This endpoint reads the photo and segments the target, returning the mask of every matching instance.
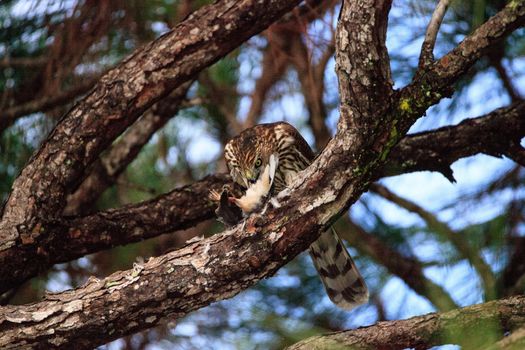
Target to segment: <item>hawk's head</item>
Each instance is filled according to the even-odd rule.
[[[270,156],[274,151],[275,147],[272,143],[275,139],[274,128],[267,127],[271,124],[262,124],[245,130],[228,142],[225,147],[225,157],[228,168],[234,181],[246,188],[257,181],[262,171],[268,163]]]

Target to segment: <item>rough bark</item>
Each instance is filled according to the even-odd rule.
[[[77,190],[68,197],[64,215],[74,215],[85,214],[88,209],[91,209],[96,201],[104,191],[115,183],[119,176],[136,157],[144,145],[148,142],[155,132],[161,128],[177,113],[191,83],[187,82],[178,87],[171,95],[163,99],[156,104],[129,128],[119,141],[111,146],[107,153],[102,156],[92,165],[92,169]]]
[[[49,253],[49,259],[39,264],[29,264],[24,272],[26,278],[32,277],[58,263],[72,261],[88,254],[94,253],[120,245],[124,245],[178,230],[183,230],[194,226],[199,223],[214,217],[215,203],[208,199],[209,189],[220,191],[223,185],[230,182],[229,176],[223,175],[212,175],[190,185],[181,187],[148,201],[96,213],[82,217],[63,219],[54,223],[51,234],[63,238],[54,240],[53,244],[47,246]],[[9,290],[9,285],[2,284],[0,288],[1,292]],[[23,278],[18,278],[11,286],[23,282]]]
[[[384,163],[390,150],[406,133],[410,125],[431,105],[440,99],[436,96],[442,91],[446,91],[475,60],[464,56],[449,64],[455,68],[439,70],[440,79],[432,81],[430,97],[423,93],[428,88],[414,83],[400,94],[401,98],[418,100],[417,108],[408,108],[391,90],[384,38],[390,1],[363,1],[343,2],[338,31],[337,50],[338,70],[342,100],[338,133],[312,165],[303,172],[291,186],[280,194],[281,208],[269,208],[264,216],[253,215],[247,221],[243,231],[240,227],[188,245],[180,250],[150,260],[143,266],[136,266],[133,270],[116,273],[102,281],[91,280],[84,287],[52,296],[40,303],[0,309],[4,314],[1,325],[4,339],[12,345],[28,346],[35,343],[65,347],[75,346],[92,347],[117,337],[150,327],[167,318],[175,318],[215,301],[230,297],[268,276],[305,249],[344,211],[366,190],[374,172]],[[501,39],[525,20],[525,3],[511,2],[504,10],[473,33],[477,41],[468,38],[459,46],[474,45],[467,53],[478,52]],[[64,176],[68,182],[74,177],[74,173],[65,172]],[[274,10],[267,4],[263,4],[265,11]]]
[[[445,344],[456,344],[461,345],[463,349],[480,349],[484,346],[504,337],[505,333],[517,330],[525,325],[525,296],[519,296],[467,307],[443,313],[433,313],[404,320],[380,322],[372,326],[309,338],[291,346],[288,350],[311,349],[373,349],[392,350],[409,348],[419,350]]]
[[[514,30],[525,25],[525,2],[521,0],[512,0],[503,9],[478,28],[470,35],[465,38],[458,46],[438,60],[428,66],[423,70],[419,71],[415,79],[407,86],[399,91],[397,113],[410,115],[415,114],[424,115],[428,105],[452,94],[456,77],[465,73],[472,65],[476,61]],[[406,118],[402,118],[399,128],[404,129],[411,122]]]
[[[47,266],[50,258],[49,247],[62,236],[50,235],[52,224],[59,219],[66,202],[67,189],[75,188],[85,174],[85,169],[94,162],[102,151],[149,107],[176,87],[190,79],[201,70],[219,59],[253,35],[261,31],[297,4],[298,0],[237,1],[223,0],[199,9],[169,32],[151,43],[138,50],[118,66],[104,75],[94,89],[61,120],[35,156],[31,159],[13,185],[13,189],[4,208],[0,225],[0,281],[3,288],[10,288],[29,276],[26,272],[30,266],[39,265]]]
[[[27,279],[57,263],[64,262],[119,245],[127,244],[189,227],[199,222],[214,217],[214,205],[207,200],[209,189],[219,189],[231,181],[229,176],[219,174],[196,182],[191,185],[176,189],[166,194],[146,202],[76,218],[62,219],[50,228],[52,234],[58,237],[68,237],[67,240],[57,239],[48,250],[56,253],[50,254],[47,265],[29,265],[24,272]],[[466,120],[455,126],[449,126],[430,131],[408,135],[393,149],[385,166],[381,168],[373,175],[373,179],[417,171],[439,171],[453,181],[451,166],[457,159],[483,153],[495,156],[506,152],[507,141],[522,138],[525,134],[525,103],[520,102],[480,117]],[[410,286],[419,292],[425,292],[425,287],[416,283]],[[0,291],[4,292],[11,287],[0,285]],[[405,277],[410,275],[410,266]],[[447,310],[451,306],[442,306]],[[13,259],[24,258],[17,256]]]
[[[415,171],[428,170],[440,172],[450,180],[455,181],[450,166],[458,159],[480,153],[498,157],[505,155],[510,156],[514,149],[513,145],[518,144],[525,135],[525,102],[517,102],[508,107],[501,108],[480,117],[465,120],[455,126],[448,126],[433,130],[410,135],[404,138],[393,150],[385,167],[379,172],[378,176],[388,176]]]

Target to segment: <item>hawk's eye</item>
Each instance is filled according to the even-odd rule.
[[[255,167],[258,168],[262,165],[262,160],[259,158],[258,158],[255,163]]]

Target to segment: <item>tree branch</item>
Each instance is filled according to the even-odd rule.
[[[46,246],[54,244],[48,240],[53,221],[58,220],[64,208],[68,189],[75,188],[83,176],[86,168],[95,161],[103,150],[148,108],[176,87],[192,78],[198,72],[219,59],[253,35],[261,31],[297,4],[298,0],[235,1],[221,0],[196,11],[172,30],[151,43],[141,48],[117,67],[105,74],[95,88],[64,117],[15,181],[10,195],[4,208],[0,225],[0,264],[8,269],[0,271],[0,285],[5,286],[4,281],[12,279],[13,266],[11,262],[15,252],[24,251],[23,268],[32,265],[48,265],[49,257]]]
[[[64,210],[64,215],[75,215],[84,214],[87,209],[92,208],[96,201],[104,191],[115,183],[118,177],[135,158],[143,147],[150,139],[156,131],[163,127],[178,111],[188,89],[192,82],[186,82],[179,87],[169,96],[163,99],[156,104],[128,129],[124,135],[114,144],[110,148],[106,154],[93,164],[92,169],[90,173],[75,192],[68,196],[66,208]]]
[[[420,295],[426,298],[440,311],[447,311],[459,307],[450,296],[443,288],[426,277],[424,274],[422,265],[418,260],[403,256],[383,243],[380,239],[364,231],[361,227],[345,217],[344,221],[345,225],[345,229],[338,229],[338,233],[342,234],[349,244],[361,252],[369,256],[383,266],[387,268],[389,272],[400,278],[411,288]]]
[[[85,80],[70,89],[51,96],[46,96],[40,99],[33,100],[23,104],[6,109],[0,115],[0,134],[6,129],[14,123],[14,121],[20,117],[33,113],[41,111],[46,111],[54,107],[70,103],[77,97],[89,91],[95,84],[99,78],[97,75],[97,77]]]
[[[0,267],[0,271],[11,277],[0,284],[0,292],[8,290],[56,263],[70,261],[86,254],[137,241],[191,226],[199,221],[214,217],[214,206],[207,201],[208,189],[219,189],[230,181],[229,176],[217,175],[197,182],[190,186],[183,187],[149,201],[134,205],[69,220],[61,220],[48,228],[50,237],[48,245],[42,245],[46,251],[58,252],[58,256],[50,253],[48,263],[33,264],[34,268],[24,267],[24,257],[26,253],[22,250],[14,250],[10,260],[12,266]],[[519,102],[505,108],[501,108],[481,117],[465,120],[455,126],[448,126],[433,130],[406,136],[392,151],[386,164],[373,175],[374,180],[387,176],[392,176],[417,171],[438,171],[453,180],[450,165],[459,159],[481,153],[498,156],[509,146],[508,141],[518,139],[525,135],[525,102]],[[423,289],[412,286],[417,291],[423,293]],[[183,208],[191,215],[183,215]],[[190,213],[199,213],[200,217],[194,216]],[[60,238],[65,236],[70,238],[67,241]],[[186,193],[189,197],[177,197]]]
[[[470,246],[464,238],[444,223],[438,220],[436,216],[426,210],[415,203],[399,196],[392,192],[387,188],[378,184],[373,184],[369,189],[373,192],[407,210],[420,216],[426,223],[429,228],[438,234],[446,238],[456,249],[475,269],[483,282],[483,287],[486,300],[493,300],[496,296],[496,279],[494,274],[489,265],[483,260],[474,247]]]
[[[493,46],[497,44],[510,33],[525,24],[525,1],[511,1],[500,11],[463,40],[458,46],[441,58],[428,66],[407,86],[398,92],[396,113],[401,116],[400,123],[396,125],[396,134],[401,130],[405,130],[411,126],[412,116],[422,116],[428,108],[444,97],[452,94],[454,84],[459,76],[463,74],[483,55]],[[393,136],[394,140],[399,138]]]
[[[344,91],[338,133],[309,168],[304,170],[290,186],[279,194],[281,208],[268,208],[264,216],[254,215],[247,219],[243,230],[239,227],[190,244],[182,249],[148,261],[143,267],[138,266],[133,270],[113,274],[101,283],[93,280],[77,290],[60,293],[36,304],[1,309],[5,314],[0,334],[12,344],[25,341],[67,347],[72,345],[91,347],[127,334],[148,328],[167,318],[179,317],[215,301],[230,297],[268,276],[308,247],[343,212],[365,191],[374,173],[385,161],[390,150],[405,134],[410,126],[419,116],[415,112],[401,113],[391,99],[391,87],[384,38],[390,2],[373,2],[362,0],[343,3],[339,25],[337,46],[341,91]],[[508,29],[525,17],[525,6],[515,4],[502,10],[513,20],[501,19],[500,25]],[[141,100],[135,101],[130,110],[139,110],[150,101],[161,95],[164,90],[157,87]],[[256,27],[261,14],[244,13],[244,22]],[[263,3],[261,7],[262,18],[269,20],[266,16],[280,6]],[[169,86],[178,79],[165,70],[159,79]],[[77,173],[66,171],[60,174],[69,182]],[[184,52],[184,57],[195,63],[194,51]],[[447,77],[448,83],[454,83],[463,71],[459,70],[457,75]],[[350,45],[346,35],[358,35],[357,42]],[[239,25],[237,34],[245,38],[246,29]],[[427,106],[438,101],[435,97],[424,101]],[[206,12],[216,20],[217,16],[207,7]],[[191,74],[178,66],[174,70],[182,69],[184,78]],[[137,63],[134,56],[123,65]],[[186,37],[172,45],[184,45]],[[116,101],[128,102],[128,97],[124,96]],[[224,40],[231,46],[230,37],[220,38]],[[102,140],[98,140],[92,147],[98,148]],[[51,139],[64,131],[59,128]],[[501,39],[505,34],[496,30]],[[218,1],[211,7],[224,4]],[[173,62],[170,54],[167,65]],[[139,62],[147,67],[152,63]],[[235,6],[229,13],[237,11]],[[115,119],[120,120],[118,112]]]
[[[366,1],[351,1],[348,6],[343,6],[339,18],[336,35],[336,71],[339,81],[341,104],[338,132],[347,131],[362,134],[354,136],[358,139],[362,138],[365,143],[369,139],[367,134],[361,132],[377,132],[376,127],[369,130],[356,130],[355,126],[367,122],[366,118],[375,118],[385,114],[385,107],[390,106],[390,99],[393,93],[389,58],[385,43],[387,23],[386,18],[391,6],[391,1],[378,1],[372,6]],[[379,129],[383,128],[384,124]]]
[[[419,59],[419,69],[422,69],[434,61],[434,57],[433,52],[435,45],[438,32],[445,14],[451,0],[440,0],[437,5],[432,15],[426,31],[424,40],[423,42]]]
[[[517,330],[525,325],[525,296],[518,296],[485,303],[443,313],[433,313],[404,320],[380,322],[372,326],[308,338],[291,346],[287,350],[348,348],[355,349],[399,349],[410,348],[418,350],[445,344],[455,344],[462,345],[464,349],[479,349],[504,337],[507,332]]]
[[[479,117],[465,120],[455,126],[448,126],[407,136],[394,147],[384,168],[379,171],[377,178],[411,172],[427,170],[440,172],[451,181],[455,181],[450,166],[458,159],[481,153],[497,157],[505,155],[512,159],[517,158],[512,156],[513,144],[518,143],[525,135],[525,102],[517,102],[507,107],[501,108]]]
[[[216,205],[208,199],[209,189],[220,191],[223,185],[231,182],[229,176],[221,175],[207,177],[190,185],[181,187],[148,201],[77,218],[62,219],[49,228],[48,237],[50,244],[42,244],[40,249],[44,249],[48,255],[48,259],[37,264],[27,264],[23,267],[25,258],[28,254],[24,246],[14,247],[10,250],[13,254],[10,259],[11,271],[0,266],[0,270],[5,277],[0,285],[0,294],[19,285],[26,280],[49,268],[56,263],[71,261],[80,257],[119,245],[124,245],[178,230],[190,228],[201,222],[215,217],[214,209]]]

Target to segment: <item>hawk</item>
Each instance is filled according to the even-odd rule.
[[[245,215],[260,209],[265,197],[281,191],[290,185],[296,175],[310,164],[314,158],[314,153],[302,136],[293,126],[285,122],[279,122],[258,125],[243,131],[227,143],[224,149],[227,166],[234,181],[247,191],[242,198],[230,198],[230,202],[240,208]],[[350,309],[369,300],[367,287],[353,260],[333,228],[323,232],[320,236],[309,248],[310,255],[328,295],[334,304],[345,309]],[[224,197],[216,195],[216,199],[221,201],[221,205],[225,204]]]

